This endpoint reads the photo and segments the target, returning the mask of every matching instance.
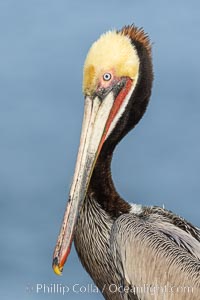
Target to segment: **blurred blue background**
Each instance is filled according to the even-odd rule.
[[[0,0],[0,153],[0,195],[1,248],[0,299],[10,299],[103,299],[100,294],[88,292],[72,292],[71,287],[76,283],[85,286],[92,282],[82,267],[73,248],[62,277],[57,277],[51,269],[52,255],[66,204],[66,200],[73,173],[81,127],[83,109],[82,82],[82,69],[85,57],[92,42],[98,38],[100,34],[110,29],[119,29],[124,25],[133,23],[144,28],[149,34],[153,43],[153,58],[155,77],[151,102],[143,119],[134,131],[123,140],[116,150],[112,166],[114,180],[118,190],[125,199],[147,205],[164,205],[199,227],[200,195],[199,175],[200,171],[200,143],[199,139],[200,117],[200,59],[200,32],[199,1],[175,1],[167,2],[156,0],[95,1],[41,0]],[[37,292],[36,284],[62,284],[70,287],[70,291],[64,296],[60,293],[48,293],[48,289]]]

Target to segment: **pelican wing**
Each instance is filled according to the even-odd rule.
[[[116,220],[113,226],[111,234],[111,247],[114,260],[120,275],[132,286],[137,289],[137,295],[143,299],[153,299],[144,296],[144,286],[146,289],[146,293],[149,287],[156,289],[158,294],[163,292],[164,288],[169,289],[172,287],[177,291],[186,287],[191,287],[190,293],[186,295],[178,294],[177,298],[163,297],[154,299],[199,299],[200,291],[200,242],[188,231],[186,231],[173,224],[172,219],[167,217],[160,213],[142,214],[138,215],[129,213],[122,215]],[[196,227],[197,238],[199,235],[199,231]]]
[[[147,215],[154,214],[162,216],[166,218],[167,223],[172,223],[172,224],[193,236],[196,240],[200,242],[200,229],[196,227],[189,222],[187,221],[183,218],[179,216],[168,210],[164,209],[163,208],[154,206],[155,207],[146,207],[144,210],[144,214]]]

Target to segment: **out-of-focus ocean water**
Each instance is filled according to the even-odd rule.
[[[98,38],[100,34],[110,29],[119,29],[124,25],[134,23],[149,33],[153,46],[153,59],[155,78],[151,101],[146,114],[135,130],[128,135],[116,149],[112,166],[114,180],[117,188],[124,198],[131,202],[164,206],[182,216],[199,227],[200,197],[200,85],[199,81],[200,75],[200,32],[199,1],[188,2],[179,0],[173,2],[135,0],[115,1],[78,1],[0,0],[0,153],[0,194],[1,249],[0,262],[0,297],[5,300],[18,299],[24,300],[63,299],[104,299],[96,291],[95,286],[91,287],[92,281],[82,267],[73,248],[62,277],[57,277],[51,269],[52,255],[66,204],[67,195],[72,179],[81,127],[83,109],[82,82],[82,69],[87,52],[92,42]]]

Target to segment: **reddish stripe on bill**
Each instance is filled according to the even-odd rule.
[[[106,137],[106,136],[111,124],[120,108],[127,95],[131,88],[133,81],[132,79],[128,78],[124,87],[120,92],[116,98],[115,100],[112,108],[107,121],[103,135],[98,149],[98,153],[99,155],[99,151],[100,152]]]

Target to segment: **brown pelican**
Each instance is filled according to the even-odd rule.
[[[74,176],[64,217],[54,254],[53,267],[56,274],[61,274],[65,262],[69,254],[73,239],[81,262],[107,300],[132,299],[188,299],[200,299],[200,230],[182,218],[160,207],[144,207],[138,204],[130,204],[120,197],[115,188],[112,180],[110,167],[113,151],[118,142],[135,126],[142,117],[146,109],[150,97],[153,78],[150,40],[143,30],[132,25],[124,27],[121,31],[110,31],[100,37],[92,46],[85,61],[83,79],[83,90],[85,97],[85,107],[80,144]]]

